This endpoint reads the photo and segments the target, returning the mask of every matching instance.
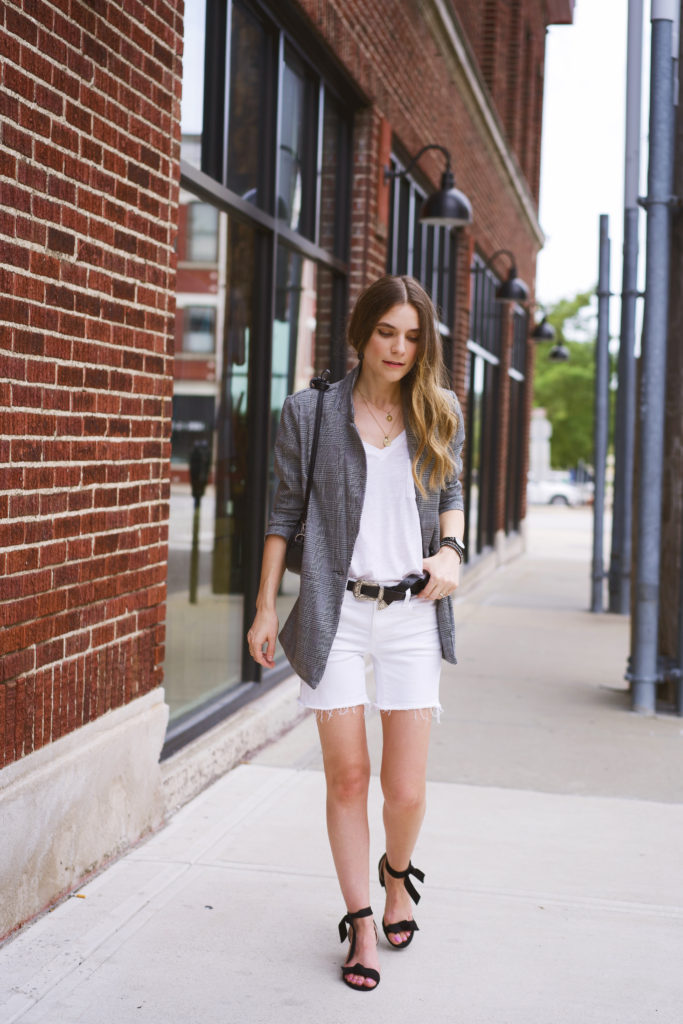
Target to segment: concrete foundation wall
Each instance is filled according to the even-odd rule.
[[[2,824],[2,854],[0,858],[0,939],[31,919],[141,837],[162,824],[164,816],[159,759],[169,713],[161,687],[105,715],[0,771],[0,820]]]
[[[292,676],[258,699],[247,705],[184,747],[161,765],[164,805],[167,816],[172,814],[213,782],[239,763],[241,759],[287,731],[307,713],[298,703],[299,679]]]

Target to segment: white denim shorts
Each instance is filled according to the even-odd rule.
[[[323,677],[315,689],[302,681],[299,700],[303,706],[320,712],[347,709],[361,705],[372,706],[382,711],[396,710],[429,709],[437,719],[442,709],[439,700],[439,689],[442,655],[434,602],[411,597],[409,601],[397,601],[379,611],[376,601],[357,600],[351,591],[345,591],[338,628],[330,652]],[[367,686],[366,655],[370,658],[374,670],[375,700],[370,699]]]

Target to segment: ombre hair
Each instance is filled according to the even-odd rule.
[[[385,275],[363,291],[356,302],[349,324],[348,342],[362,360],[364,349],[381,319],[393,306],[409,304],[417,311],[419,325],[418,355],[411,371],[400,381],[410,426],[417,439],[417,447],[412,466],[414,479],[422,495],[426,494],[424,479],[430,490],[442,489],[454,471],[450,445],[458,426],[458,417],[446,391],[447,381],[441,339],[438,329],[436,312],[431,300],[421,285],[413,277]]]

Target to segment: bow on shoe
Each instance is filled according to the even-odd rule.
[[[419,903],[421,896],[416,889],[409,876],[413,875],[419,882],[423,883],[425,878],[424,872],[418,868],[414,867],[410,861],[409,865],[405,872],[399,874],[404,877],[404,884],[407,892],[415,904]],[[398,877],[388,866],[385,860],[385,865],[389,871],[394,877]]]

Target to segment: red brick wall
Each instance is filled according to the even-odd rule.
[[[450,149],[453,158],[457,185],[471,198],[475,217],[472,232],[484,254],[503,248],[514,249],[520,276],[532,283],[538,246],[505,175],[485,144],[481,126],[455,87],[448,66],[414,0],[397,4],[391,0],[298,0],[317,33],[321,34],[367,95],[371,105],[357,116],[354,161],[352,244],[352,293],[385,269],[385,237],[376,233],[378,194],[378,158],[382,117],[389,122],[396,143],[410,156],[427,142],[438,142]],[[511,5],[495,0],[506,23],[496,42],[492,87],[493,105],[505,135],[506,112],[513,135],[512,152],[524,142],[525,152],[514,155],[529,180],[530,194],[537,200],[538,155],[540,151],[542,80],[545,28],[543,0],[519,0],[518,34],[521,38],[527,30],[534,36],[534,58],[514,57],[519,68],[515,86],[520,102],[514,106],[506,88],[512,60],[507,32]],[[475,56],[483,51],[482,13],[471,12],[469,4],[458,0],[453,5],[463,25],[473,25],[477,37],[470,47]],[[423,156],[419,166],[436,187],[444,167],[442,155],[434,151]],[[523,90],[523,72],[532,65],[534,83]],[[532,104],[523,117],[521,103]]]
[[[0,47],[3,57],[0,85],[0,541],[0,767],[157,686],[161,680],[167,539],[172,339],[175,281],[173,248],[177,199],[182,6],[170,0],[103,2],[78,0],[8,0],[0,6]]]
[[[505,136],[526,178],[535,199],[538,204],[540,173],[540,149],[545,48],[546,6],[544,0],[484,0],[480,3],[473,3],[469,0],[450,0],[457,19],[462,27],[479,68]]]

